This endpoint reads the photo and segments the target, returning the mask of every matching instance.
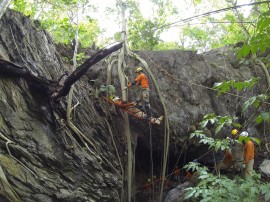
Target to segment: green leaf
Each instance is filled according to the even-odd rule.
[[[216,134],[221,130],[225,123],[223,123],[219,125],[215,130],[215,134]]]
[[[244,46],[243,44],[243,48],[242,46],[240,53],[241,51],[241,56],[242,54],[245,58],[250,52],[250,48],[249,45],[245,44]]]
[[[263,19],[259,21],[257,25],[258,31],[262,32],[263,30],[264,29],[268,27],[269,27],[270,22],[270,18],[266,17],[268,18],[263,18]]]
[[[259,145],[261,145],[261,142],[259,138],[255,138],[251,137],[251,140],[255,142]]]
[[[270,193],[269,190],[266,194],[265,192],[265,201],[268,201],[270,198]]]
[[[270,115],[270,113],[268,112],[265,112],[261,113],[261,115],[264,121],[269,121]]]
[[[204,121],[200,122],[200,127],[202,128],[206,127],[206,126],[208,122],[208,120],[202,120]]]
[[[248,137],[240,136],[239,135],[238,142],[240,143],[244,142],[242,141],[244,140]]]
[[[196,189],[191,189],[185,194],[184,199],[188,199],[192,197],[196,192]]]
[[[257,124],[261,123],[263,120],[263,118],[260,114],[257,118],[256,116],[256,120],[255,120]]]
[[[195,135],[195,133],[191,133],[190,135],[190,139],[192,139]]]
[[[216,152],[220,149],[221,143],[220,141],[217,141],[215,146],[215,150]]]
[[[247,110],[247,108],[253,104],[256,100],[256,99],[255,95],[254,97],[252,97],[243,104],[243,109],[242,110],[243,112]]]

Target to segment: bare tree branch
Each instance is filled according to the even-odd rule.
[[[78,80],[86,73],[89,68],[107,56],[121,48],[124,42],[120,42],[116,44],[104,49],[97,52],[88,59],[68,76],[64,82],[64,86],[60,85],[57,81],[48,79],[44,77],[40,76],[36,74],[30,70],[25,66],[20,66],[9,61],[0,58],[0,75],[12,77],[24,78],[31,86],[36,88],[45,93],[48,97],[53,99],[53,101],[58,101],[62,97],[67,95],[72,85]]]
[[[109,48],[105,48],[105,49],[99,51],[92,56],[88,59],[74,71],[67,77],[65,81],[63,86],[52,95],[53,99],[57,101],[60,97],[65,96],[67,95],[72,85],[78,80],[87,72],[89,68],[107,56],[114,52],[118,50],[122,47],[123,43],[124,42],[121,42],[114,45]]]
[[[52,80],[46,79],[45,77],[39,76],[35,73],[28,69],[27,68],[26,66],[20,66],[16,64],[0,58],[0,75],[2,75],[10,77],[24,78],[31,86],[37,88],[48,96],[50,96],[54,90],[57,86],[57,82]]]

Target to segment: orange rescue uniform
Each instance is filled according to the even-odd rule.
[[[244,148],[244,163],[247,164],[249,160],[255,159],[254,158],[254,145],[250,139],[245,145]]]
[[[143,73],[141,72],[135,79],[134,81],[136,84],[141,86],[141,88],[149,88],[149,84],[147,76]],[[133,85],[130,83],[129,82],[128,87],[130,87]]]

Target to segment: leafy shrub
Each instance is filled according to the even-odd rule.
[[[261,175],[254,173],[252,177],[245,179],[237,176],[232,179],[222,175],[220,177],[208,172],[207,168],[202,166],[197,163],[193,162],[186,165],[185,169],[194,171],[196,170],[199,175],[199,181],[196,187],[190,187],[185,189],[185,199],[189,199],[192,201],[199,201],[203,202],[210,201],[220,201],[224,202],[241,201],[249,202],[268,200],[270,199],[270,183],[266,183],[261,181]]]

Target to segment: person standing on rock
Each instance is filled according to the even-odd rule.
[[[135,85],[140,86],[140,89],[136,99],[136,107],[137,107],[141,110],[146,112],[148,120],[151,116],[152,116],[149,99],[149,84],[148,77],[143,73],[143,69],[142,67],[138,67],[135,72],[137,73],[137,77],[135,78],[133,82],[128,84],[128,87],[131,87]]]
[[[244,159],[244,146],[240,143],[237,141],[238,142],[234,142],[232,146],[232,152],[234,159],[234,167],[236,171],[241,172],[242,172],[242,166]],[[239,136],[244,136],[243,135],[243,133],[240,133],[240,135],[239,134],[239,131],[237,129],[233,129],[232,132],[232,137],[235,141],[236,140],[240,137]]]
[[[242,167],[244,159],[244,148],[243,144],[242,144],[237,141],[234,141],[231,147],[231,152],[227,150],[223,159],[222,162],[217,165],[217,169],[220,170],[228,169],[230,168],[235,169],[236,172],[242,172]],[[231,131],[231,135],[232,139],[237,140],[239,136],[239,132],[236,128]]]
[[[251,176],[252,172],[253,172],[254,158],[254,145],[252,141],[250,140],[249,140],[245,143],[244,148],[244,163],[245,167],[244,172],[245,177]],[[249,136],[248,132],[244,131],[239,135],[242,136],[247,137]]]

